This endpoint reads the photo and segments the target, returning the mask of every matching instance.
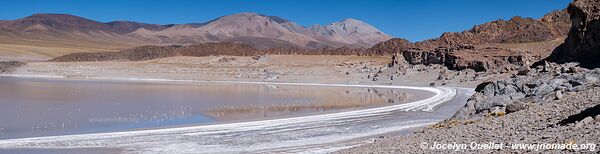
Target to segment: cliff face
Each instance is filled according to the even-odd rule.
[[[483,48],[479,48],[469,45],[463,45],[465,46],[447,47],[441,47],[427,51],[423,51],[415,49],[404,50],[404,51],[400,53],[409,64],[416,65],[421,64],[426,65],[437,64],[445,66],[449,69],[454,70],[472,69],[479,72],[482,71],[490,71],[515,70],[519,66],[526,64],[526,59],[522,56],[513,51],[505,49],[489,47]],[[477,54],[479,52],[485,52],[486,56],[481,56]]]
[[[548,59],[552,61],[563,63],[564,62],[581,62],[583,66],[590,67],[596,67],[600,66],[600,61],[597,60],[600,56],[600,0],[576,0],[569,5],[568,10],[571,16],[571,21],[572,25],[565,43],[557,48]]]

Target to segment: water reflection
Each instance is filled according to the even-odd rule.
[[[251,120],[269,118],[305,115],[383,105],[387,103],[399,103],[413,99],[421,99],[398,90],[300,86],[285,86],[234,84],[187,84],[132,82],[86,81],[51,80],[11,78],[3,77],[0,81],[0,139],[83,133],[89,133],[176,126],[181,125],[192,125]]]

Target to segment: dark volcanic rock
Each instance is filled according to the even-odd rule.
[[[369,53],[364,49],[357,49],[344,47],[340,48],[323,48],[317,49],[295,48],[270,48],[262,49],[256,48],[250,45],[239,43],[228,43],[206,43],[194,45],[180,46],[182,45],[160,46],[156,46],[152,45],[136,47],[122,50],[118,52],[81,53],[76,53],[65,55],[51,59],[48,61],[63,62],[88,61],[111,61],[120,60],[139,61],[148,60],[178,56],[189,56],[196,57],[224,55],[231,56],[256,56],[268,54],[282,54],[305,55],[378,55],[373,53]]]
[[[138,47],[126,49],[119,52],[110,52],[88,53],[75,53],[62,56],[54,58],[48,61],[59,62],[66,62],[89,61],[106,61],[127,60],[136,61],[149,60],[153,59],[171,57],[176,55],[175,49],[182,46],[142,46]]]
[[[400,56],[395,57],[404,59],[395,59],[395,61],[401,61],[403,60],[412,65],[417,65],[421,64],[426,65],[430,65],[437,64],[446,66],[448,69],[455,70],[472,69],[476,71],[483,71],[496,70],[499,68],[516,68],[526,63],[524,56],[521,55],[511,50],[498,48],[476,48],[470,45],[463,45],[452,47],[441,47],[429,50],[425,49],[408,48],[402,45],[395,44],[398,49],[397,52]],[[372,50],[367,50],[371,53],[379,53]],[[384,52],[386,50],[379,50]]]
[[[88,61],[107,61],[118,60],[122,59],[118,52],[102,52],[98,53],[74,53],[61,56],[51,59],[48,61],[57,62],[67,62]]]
[[[558,65],[544,61],[540,61],[535,64],[537,69],[532,72],[526,68],[519,69],[519,76],[514,76],[509,79],[483,83],[478,86],[476,93],[469,100],[466,106],[461,109],[454,117],[457,118],[469,118],[484,113],[488,113],[495,107],[504,105],[509,112],[521,110],[524,102],[541,103],[562,99],[564,92],[575,92],[589,89],[596,86],[600,85],[600,69],[589,70],[577,67],[575,63],[569,63]],[[568,10],[572,25],[565,43],[556,48],[547,60],[563,63],[573,61],[580,62],[582,66],[589,67],[598,67],[600,62],[596,60],[600,57],[600,11],[600,1],[596,0],[576,0],[569,5]],[[550,21],[561,20],[565,17],[555,12],[543,17],[541,21]],[[561,27],[558,25],[557,30]]]
[[[148,60],[178,56],[193,56],[198,57],[203,56],[218,55],[241,56],[250,56],[262,54],[262,51],[245,44],[233,43],[205,43],[205,44],[182,46],[178,45],[164,46],[144,46],[126,49],[118,52],[83,53],[75,53],[62,56],[50,60],[48,61],[63,62],[86,61],[109,61],[120,60],[139,61]]]
[[[180,46],[140,46],[142,47],[138,47],[122,50],[124,51],[120,51],[118,57],[121,59],[125,59],[133,61],[139,61],[155,59],[161,58],[172,57],[178,55],[175,51],[175,49],[182,47]]]
[[[483,118],[476,120],[464,120],[450,119],[416,131],[412,134],[382,139],[374,139],[375,142],[336,152],[340,154],[385,153],[471,153],[477,154],[482,153],[599,153],[596,144],[600,136],[600,123],[599,116],[593,116],[599,113],[600,107],[600,88],[596,87],[591,89],[566,95],[564,99],[551,101],[543,104],[530,104],[518,111],[503,116]],[[501,149],[469,148],[470,143],[501,143],[505,145],[547,143],[579,143],[583,144],[590,143],[590,149],[569,150],[561,149],[549,149],[541,150],[505,148]],[[452,150],[445,148],[434,148],[431,144],[465,144],[466,149]],[[429,148],[422,147],[428,144]]]
[[[495,107],[505,107],[508,112],[514,112],[523,109],[526,103],[543,103],[562,98],[564,92],[575,92],[589,89],[600,84],[600,68],[592,70],[581,68],[579,72],[575,73],[562,73],[556,74],[561,68],[568,67],[577,67],[575,66],[564,66],[567,65],[573,65],[572,63],[564,64],[562,66],[552,63],[546,63],[547,66],[540,67],[527,75],[514,76],[508,79],[482,83],[475,88],[476,93],[468,100],[467,104],[456,113],[454,117],[460,119],[466,119],[481,116],[491,112]]]
[[[0,62],[0,73],[7,73],[13,71],[15,68],[25,65],[25,63],[16,61],[2,61],[4,62]]]
[[[576,0],[569,5],[568,10],[571,16],[572,27],[564,44],[555,49],[551,56],[548,59],[552,61],[561,62],[569,62],[574,61],[581,62],[583,66],[590,67],[596,67],[600,66],[600,61],[597,60],[600,58],[600,1],[596,0]]]
[[[369,52],[370,50],[370,53],[374,53],[383,55],[386,54],[391,54],[396,53],[396,52],[410,49],[414,47],[413,43],[405,39],[399,38],[394,38],[387,41],[379,43],[368,49]]]

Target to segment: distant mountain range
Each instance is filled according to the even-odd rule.
[[[35,14],[18,20],[0,20],[0,38],[12,40],[51,42],[57,41],[62,42],[83,42],[119,46],[129,46],[153,44],[195,44],[211,42],[238,42],[252,45],[259,48],[274,47],[298,47],[311,48],[336,47],[367,48],[373,45],[387,40],[392,37],[366,23],[355,19],[347,19],[324,26],[320,25],[305,27],[280,17],[263,15],[254,13],[239,13],[222,17],[203,23],[161,25],[127,21],[116,21],[104,23],[66,14]]]

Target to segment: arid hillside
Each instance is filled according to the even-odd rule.
[[[252,13],[239,13],[222,17],[203,23],[158,25],[129,21],[116,21],[104,23],[68,14],[35,14],[24,18],[13,20],[0,20],[0,60],[11,60],[34,61],[44,60],[71,53],[112,52],[134,47],[148,45],[189,45],[206,43],[227,42],[248,44],[256,48],[306,48],[310,49],[346,47],[353,48],[367,48],[377,43],[385,41],[392,37],[364,22],[353,19],[347,19],[324,26],[316,25],[308,28],[283,18]]]
[[[439,64],[444,65],[451,69],[459,70],[467,68],[473,69],[479,71],[508,71],[515,70],[520,66],[532,63],[540,60],[550,54],[554,48],[561,44],[568,32],[570,26],[569,15],[566,10],[550,12],[539,19],[514,17],[509,20],[498,20],[475,26],[472,29],[461,32],[451,32],[445,33],[438,38],[412,43],[404,39],[392,39],[375,45],[369,49],[368,53],[391,54],[395,54],[401,60],[407,61],[410,64],[423,64],[427,65],[434,64]]]

